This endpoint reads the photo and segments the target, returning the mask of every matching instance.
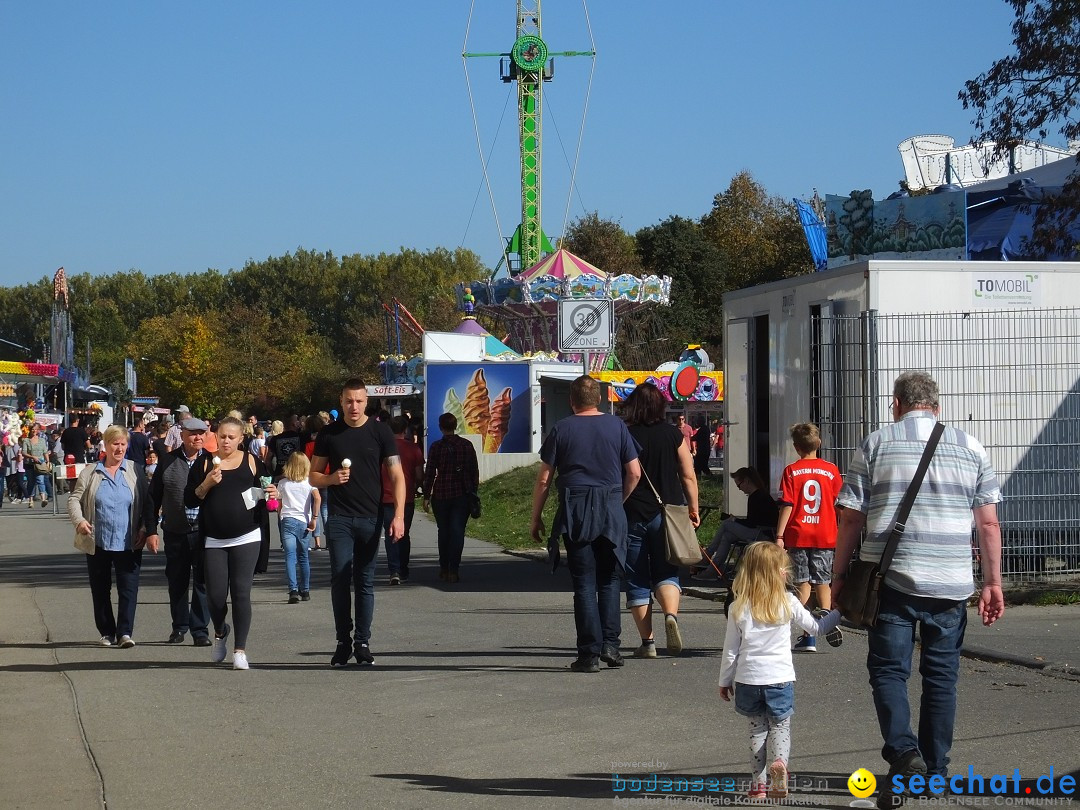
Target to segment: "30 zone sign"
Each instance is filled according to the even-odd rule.
[[[558,322],[559,350],[563,352],[588,352],[609,350],[611,346],[612,328],[612,301],[608,299],[565,299],[559,301]]]

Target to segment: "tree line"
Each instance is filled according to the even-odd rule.
[[[397,298],[426,329],[449,330],[460,321],[454,288],[457,283],[488,277],[491,272],[476,254],[466,249],[421,251],[405,248],[394,254],[342,256],[300,248],[293,253],[246,263],[240,270],[149,276],[136,270],[103,276],[68,275],[70,316],[78,358],[90,341],[92,381],[122,393],[124,358],[135,359],[140,395],[156,394],[167,405],[188,404],[196,414],[211,415],[232,407],[267,416],[309,410],[311,402],[333,402],[342,377],[356,373],[375,380],[379,358],[394,345],[383,306]],[[615,352],[622,367],[649,369],[676,356],[685,342],[698,342],[717,353],[721,344],[721,297],[727,291],[812,270],[810,255],[792,203],[768,195],[748,173],[740,173],[699,220],[675,215],[630,235],[617,223],[593,213],[579,218],[569,228],[562,245],[602,269],[614,273],[651,273],[672,276],[672,306],[649,308],[626,319]],[[47,345],[53,296],[50,277],[0,291],[0,319],[10,340],[32,347]],[[403,351],[419,352],[419,339],[403,331]],[[503,325],[481,313],[483,325],[501,338]]]

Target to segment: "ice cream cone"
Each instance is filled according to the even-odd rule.
[[[497,453],[508,431],[511,412],[512,388],[506,387],[492,403],[489,414],[488,431],[485,436],[483,448],[485,453]]]
[[[477,369],[467,387],[463,407],[466,426],[465,433],[485,436],[488,431],[490,400],[483,369]]]
[[[444,401],[443,412],[452,414],[457,420],[458,426],[456,432],[461,434],[465,429],[465,417],[462,403],[454,388],[450,388],[447,392]]]

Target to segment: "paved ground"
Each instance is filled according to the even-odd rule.
[[[286,605],[281,553],[275,549],[268,574],[258,578],[249,653],[254,667],[245,673],[209,664],[207,649],[164,644],[169,631],[162,556],[149,556],[143,571],[134,650],[97,648],[83,557],[73,550],[70,525],[59,516],[7,506],[0,511],[0,807],[142,808],[391,806],[408,807],[586,806],[635,795],[633,782],[617,792],[611,775],[743,779],[748,749],[745,721],[715,695],[724,620],[719,602],[687,597],[681,622],[689,651],[591,675],[572,674],[573,624],[567,574],[469,540],[460,585],[446,587],[435,580],[434,527],[419,515],[414,530],[414,579],[407,586],[390,588],[381,571],[372,646],[378,660],[372,669],[330,670],[333,639],[326,554],[316,555],[312,602]],[[992,629],[972,626],[968,640],[978,657],[964,660],[953,771],[1023,775],[1079,772],[1080,684],[1071,674],[1080,646],[1080,608],[1017,608]],[[877,731],[864,668],[865,637],[850,631],[842,648],[799,657],[792,765],[800,803],[848,807],[847,776],[861,765],[882,774]],[[624,622],[624,653],[637,643],[628,617]]]

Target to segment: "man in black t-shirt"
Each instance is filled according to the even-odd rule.
[[[71,419],[71,425],[62,432],[60,440],[64,458],[59,459],[61,463],[66,463],[66,456],[72,456],[74,463],[82,463],[85,459],[86,452],[91,446],[87,433],[81,426],[80,418],[76,416]],[[69,482],[74,479],[69,479],[66,486],[70,490],[74,485]]]
[[[388,425],[366,416],[367,394],[365,383],[357,377],[345,382],[341,395],[341,419],[324,428],[316,439],[308,481],[315,487],[328,489],[328,515],[325,530],[331,565],[331,599],[335,622],[337,647],[330,666],[344,668],[354,654],[359,665],[368,665],[374,661],[369,645],[374,603],[374,576],[379,542],[383,531],[381,470],[385,467],[393,488],[394,511],[389,530],[390,539],[396,543],[404,534],[405,481],[394,436]],[[355,587],[355,636],[352,606],[351,585]]]
[[[143,417],[139,415],[136,419],[133,427],[129,433],[129,442],[126,454],[126,459],[131,460],[136,471],[140,475],[145,476],[145,471],[147,460],[147,454],[150,449],[150,441],[145,432],[145,426]]]
[[[299,417],[294,415],[289,418],[286,429],[281,433],[271,437],[267,444],[268,451],[267,456],[268,465],[273,471],[280,473],[290,456],[297,451],[303,451],[303,444],[301,440]]]

